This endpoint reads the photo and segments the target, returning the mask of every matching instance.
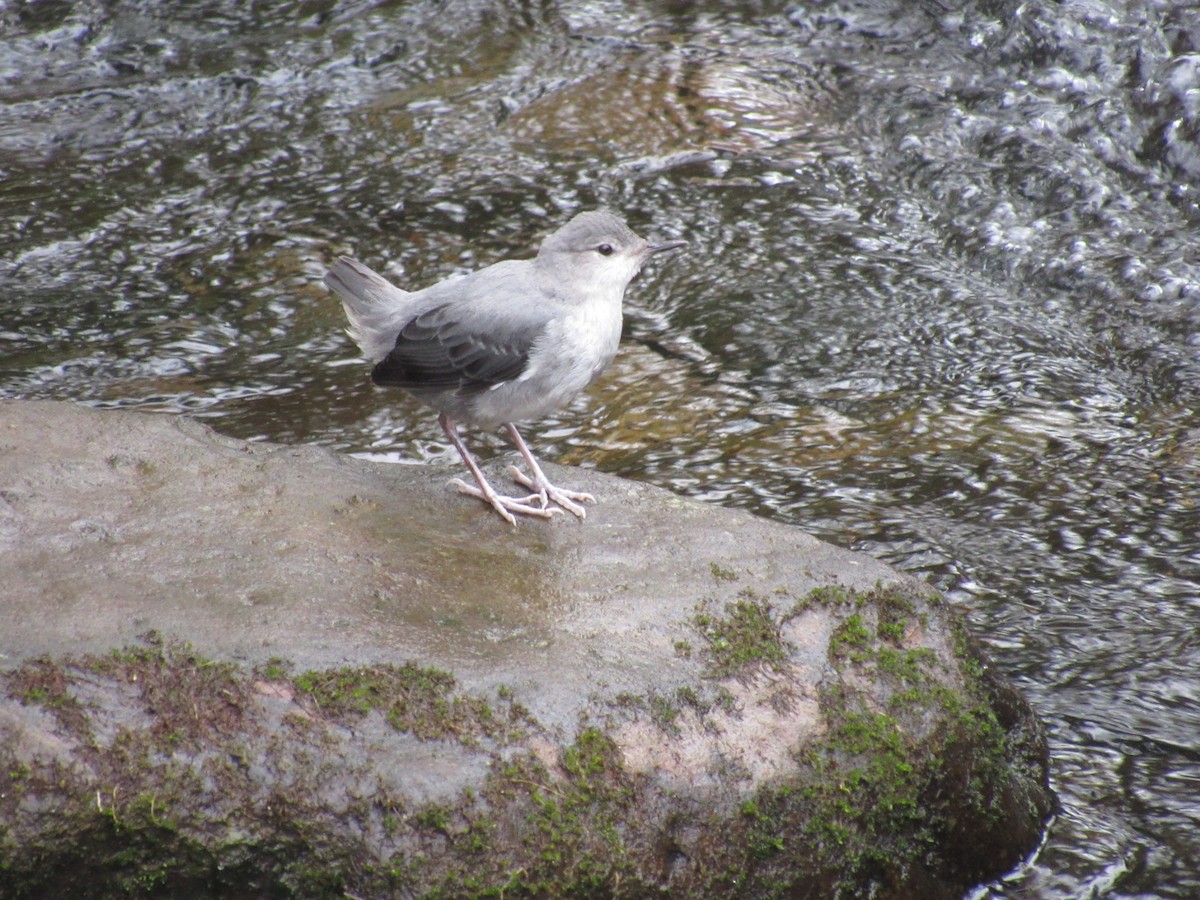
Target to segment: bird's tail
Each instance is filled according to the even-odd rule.
[[[396,287],[362,263],[348,257],[339,257],[325,276],[324,282],[340,299],[349,323],[347,332],[367,357],[374,361],[380,360],[392,350],[398,332],[408,320],[406,315],[410,293]]]

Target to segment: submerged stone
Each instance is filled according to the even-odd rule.
[[[974,650],[957,617],[932,590],[868,557],[834,548],[793,529],[582,469],[553,469],[550,478],[599,497],[585,521],[522,522],[513,530],[482,505],[445,487],[450,470],[370,463],[319,450],[230,441],[189,420],[40,402],[0,402],[0,655],[0,896],[404,896],[953,897],[1012,868],[1035,847],[1050,809],[1044,741],[1033,713]]]

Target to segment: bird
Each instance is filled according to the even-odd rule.
[[[622,218],[606,208],[580,212],[544,239],[533,259],[508,259],[416,291],[403,291],[356,259],[341,255],[331,266],[323,281],[340,300],[349,324],[346,331],[372,365],[371,379],[376,386],[401,388],[438,413],[439,424],[474,480],[474,485],[455,477],[451,482],[462,493],[481,499],[513,527],[518,514],[548,519],[566,509],[582,520],[587,515],[583,504],[596,500],[591,494],[559,488],[550,482],[517,429],[517,423],[540,418],[560,408],[599,377],[617,352],[622,326],[622,303],[626,287],[652,256],[688,246],[678,239],[651,244],[633,232]],[[458,431],[458,423],[485,428],[503,427],[528,468],[528,474],[511,465],[508,472],[529,494],[519,497],[503,496],[489,482]]]

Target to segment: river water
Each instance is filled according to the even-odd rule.
[[[610,204],[647,236],[688,238],[690,251],[643,274],[629,294],[623,353],[586,398],[530,430],[541,452],[789,523],[927,578],[949,594],[1047,723],[1061,809],[1036,857],[979,897],[1200,897],[1200,231],[1200,12],[1193,3],[1126,0],[751,2],[233,2],[182,3],[0,1],[0,394],[189,413],[236,437],[312,443],[408,463],[449,457],[431,414],[402,397],[375,393],[319,280],[331,256],[350,251],[410,287],[524,252],[576,210]]]

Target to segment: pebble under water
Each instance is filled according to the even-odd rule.
[[[194,414],[235,437],[318,444],[410,463],[452,457],[431,414],[405,397],[375,392],[320,278],[333,255],[350,252],[412,288],[531,249],[577,210],[609,204],[645,236],[688,239],[688,254],[647,269],[629,292],[623,352],[590,394],[527,432],[542,456],[654,483],[711,503],[740,507],[877,556],[944,589],[1047,723],[1060,811],[1033,860],[977,897],[1200,897],[1200,231],[1200,12],[1194,4],[1148,0],[989,2],[504,2],[462,1],[154,4],[50,0],[0,6],[0,395]]]

